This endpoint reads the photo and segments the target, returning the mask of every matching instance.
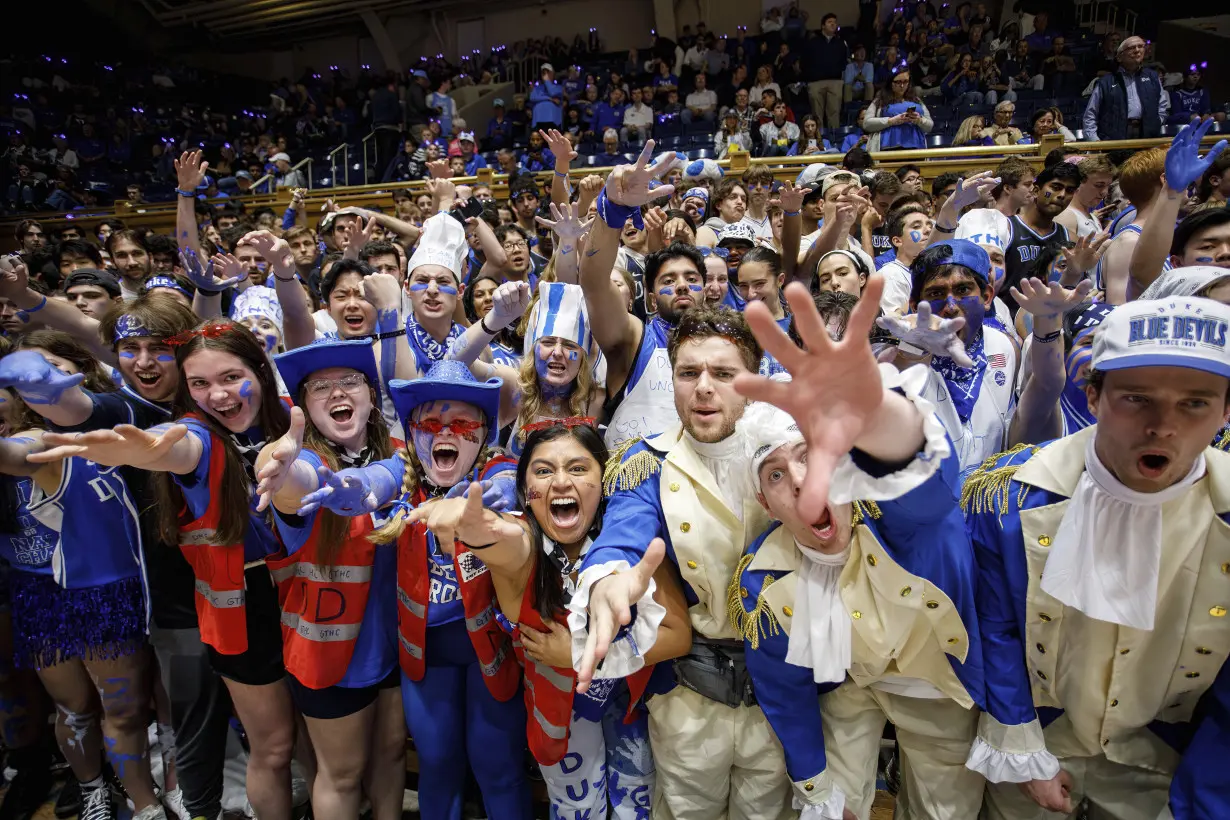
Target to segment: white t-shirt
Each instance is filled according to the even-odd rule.
[[[702,91],[694,91],[687,95],[685,102],[687,108],[697,108],[709,110],[715,110],[717,106],[717,98],[715,92],[709,89]]]
[[[912,284],[912,278],[909,267],[895,259],[888,262],[877,271],[884,277],[885,283],[880,302],[880,306],[885,315],[904,315],[908,313],[909,301]]]
[[[654,117],[653,111],[651,107],[641,103],[639,106],[635,105],[630,105],[625,109],[623,122],[625,126],[636,127],[647,127],[652,125]]]

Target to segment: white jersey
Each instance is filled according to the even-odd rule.
[[[935,405],[937,415],[954,444],[962,471],[978,466],[989,457],[1005,450],[1009,424],[1015,405],[1015,378],[1017,367],[1017,351],[1008,337],[994,328],[984,326],[984,352],[988,361],[983,383],[969,418],[964,424],[960,421],[947,384],[937,371],[931,370],[923,395]]]
[[[768,246],[772,246],[773,234],[772,229],[771,220],[767,215],[762,221],[754,219],[749,213],[742,218],[740,222],[751,228],[755,232],[757,239]]]
[[[1097,221],[1091,216],[1069,205],[1064,212],[1071,215],[1075,218],[1077,227],[1077,238],[1089,235],[1096,234],[1100,229]]]
[[[623,399],[611,417],[605,437],[606,445],[612,449],[625,441],[639,437],[648,438],[663,432],[679,420],[674,403],[673,374],[665,342],[667,326],[660,318],[655,317],[646,323],[639,350],[623,390]]]
[[[909,302],[912,285],[912,279],[910,268],[899,261],[894,259],[881,266],[878,272],[884,277],[885,283],[880,302],[881,309],[885,315],[905,315],[909,313]]]

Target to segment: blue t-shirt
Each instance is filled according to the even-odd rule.
[[[0,534],[0,558],[19,571],[48,576],[53,576],[51,561],[59,535],[36,518],[30,511],[28,507],[34,487],[33,479],[26,477],[5,477],[1,480],[11,482],[14,486],[17,503],[17,532]]]
[[[197,438],[202,447],[201,459],[193,473],[185,475],[171,474],[173,479],[180,487],[192,516],[198,518],[203,515],[210,502],[209,471],[212,448],[210,430],[206,424],[198,419],[185,418],[178,422],[187,426],[189,434]],[[253,491],[250,499],[249,524],[245,534],[244,551],[245,562],[259,560],[277,552],[280,548],[276,535],[265,518],[254,511],[258,498]],[[232,439],[240,449],[243,460],[248,469],[248,477],[253,489],[256,485],[253,474],[253,464],[265,442],[263,433],[256,427],[243,434],[231,434]]]
[[[396,544],[380,545],[375,550],[372,576],[362,622],[349,665],[344,676],[336,685],[347,688],[363,688],[380,682],[392,672],[397,662]],[[318,512],[305,516],[285,516],[274,511],[278,531],[288,554],[293,555],[303,547],[314,525]],[[304,449],[298,458],[311,465],[314,471],[324,463],[316,453]]]
[[[430,588],[427,623],[428,627],[441,626],[464,618],[464,608],[455,574],[453,559],[440,553],[434,534],[429,531],[426,536],[428,541],[428,566],[430,578]]]

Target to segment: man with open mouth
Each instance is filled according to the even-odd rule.
[[[1096,424],[1040,448],[1023,446],[990,459],[967,480],[961,497],[979,569],[979,613],[986,667],[1014,671],[1010,685],[988,685],[988,700],[1014,717],[1005,723],[984,713],[968,765],[992,780],[987,791],[987,817],[1013,819],[1071,814],[1086,799],[1098,815],[1121,818],[1201,818],[1226,816],[1225,763],[1230,680],[1223,665],[1230,650],[1226,577],[1230,570],[1230,458],[1208,444],[1228,416],[1230,306],[1196,296],[1131,302],[1115,308],[1097,330],[1085,393]]]

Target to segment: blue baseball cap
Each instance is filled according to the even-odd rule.
[[[982,247],[966,239],[952,239],[933,243],[928,249],[939,247],[948,247],[951,251],[951,259],[945,261],[941,264],[954,264],[963,266],[969,269],[985,284],[989,281],[990,265],[989,255]]]

